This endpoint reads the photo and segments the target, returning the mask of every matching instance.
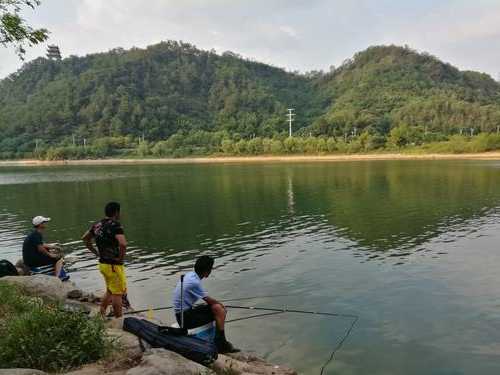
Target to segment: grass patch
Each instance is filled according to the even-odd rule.
[[[23,295],[20,289],[7,284],[0,282],[0,367],[7,368],[28,368],[37,369],[48,372],[62,372],[104,358],[111,350],[112,344],[105,334],[105,328],[102,320],[98,318],[90,318],[82,313],[64,311],[59,304]]]

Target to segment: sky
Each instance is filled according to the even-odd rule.
[[[426,51],[462,69],[482,71],[500,79],[500,0],[195,0],[42,0],[42,5],[34,11],[26,10],[22,15],[35,26],[48,28],[51,32],[49,43],[59,45],[64,56],[101,52],[118,47],[143,47],[165,40],[182,40],[203,49],[214,49],[218,52],[232,51],[249,58],[294,71],[329,70],[330,66],[337,66],[355,53],[373,45],[388,44],[407,45],[420,51]],[[22,63],[11,48],[0,48],[0,77],[4,77],[20,68]],[[29,50],[26,60],[45,55],[46,44]]]

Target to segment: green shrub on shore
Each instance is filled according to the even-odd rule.
[[[65,311],[57,304],[50,303],[38,298],[24,296],[19,290],[5,283],[0,282],[0,363],[2,368],[31,368],[49,372],[58,372],[66,370],[99,360],[107,355],[113,345],[106,336],[103,321],[98,318],[90,318],[84,314]]]
[[[310,155],[394,152],[452,154],[486,152],[500,149],[500,133],[480,133],[474,136],[454,135],[427,132],[419,128],[411,128],[407,126],[400,126],[392,129],[387,137],[375,132],[364,131],[360,134],[341,137],[308,136],[300,135],[290,137],[280,134],[267,138],[255,137],[244,139],[238,135],[231,137],[226,133],[201,131],[183,134],[175,134],[168,138],[157,142],[139,141],[127,138],[113,137],[89,141],[86,147],[69,145],[40,148],[36,154],[22,154],[0,153],[0,158],[34,158],[50,160],[94,159],[109,158],[174,158],[208,156],[212,155],[225,156],[284,155]]]

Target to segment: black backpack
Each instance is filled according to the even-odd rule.
[[[132,317],[124,318],[123,329],[135,335],[148,343],[154,348],[163,348],[178,353],[186,358],[203,365],[207,366],[214,362],[217,358],[217,349],[214,343],[210,342],[194,337],[168,333],[168,330],[163,330],[157,325],[149,321]]]
[[[18,272],[16,268],[13,264],[6,260],[0,260],[0,278],[6,276],[19,276]]]

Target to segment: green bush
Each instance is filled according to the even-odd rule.
[[[234,153],[234,142],[230,139],[223,139],[221,143],[221,149],[224,154],[226,154],[230,155]]]
[[[86,314],[65,311],[57,304],[48,303],[40,299],[23,296],[18,290],[0,282],[0,362],[3,368],[31,368],[49,372],[58,372],[66,370],[99,360],[107,354],[113,345],[106,336],[103,321],[99,318],[89,318]]]
[[[271,153],[274,154],[281,154],[284,152],[284,148],[283,143],[279,140],[274,140],[271,142],[270,149]]]

